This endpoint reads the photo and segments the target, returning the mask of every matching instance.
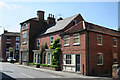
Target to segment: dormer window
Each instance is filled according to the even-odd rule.
[[[75,20],[73,20],[73,26],[76,25],[77,21]]]
[[[28,29],[27,28],[27,23],[24,23],[22,26],[22,30]]]

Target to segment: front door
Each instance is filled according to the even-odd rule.
[[[76,57],[76,72],[80,72],[80,54],[77,54]]]

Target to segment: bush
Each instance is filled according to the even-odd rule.
[[[47,67],[58,68],[60,67],[57,65],[50,65],[46,64],[42,64],[39,66]]]
[[[40,65],[40,63],[28,63],[31,65]]]

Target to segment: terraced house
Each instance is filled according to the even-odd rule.
[[[40,63],[51,64],[51,57],[52,55],[53,54],[44,52],[44,58],[43,62],[40,62],[40,45],[46,43],[48,48],[52,45],[52,43],[56,38],[60,38],[61,49],[62,51],[59,56],[59,64],[61,68],[61,70],[66,71],[75,72],[80,73],[86,75],[102,74],[107,73],[111,73],[112,71],[112,65],[115,64],[119,64],[120,62],[120,58],[119,60],[120,54],[120,32],[115,30],[110,29],[97,25],[90,23],[85,21],[80,14],[77,14],[71,17],[69,17],[65,19],[61,18],[61,17],[57,19],[57,21],[56,22],[54,16],[50,14],[47,19],[48,20],[44,20],[44,12],[42,11],[38,11],[38,18],[33,18],[21,23],[21,35],[20,43],[21,41],[20,52],[20,62],[22,63],[31,62],[36,63]],[[25,25],[25,29],[24,27]]]

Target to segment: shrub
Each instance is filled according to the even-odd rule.
[[[47,67],[58,68],[60,67],[57,65],[52,65],[44,64],[40,64],[40,66]]]
[[[40,65],[40,63],[28,63],[31,65]]]

